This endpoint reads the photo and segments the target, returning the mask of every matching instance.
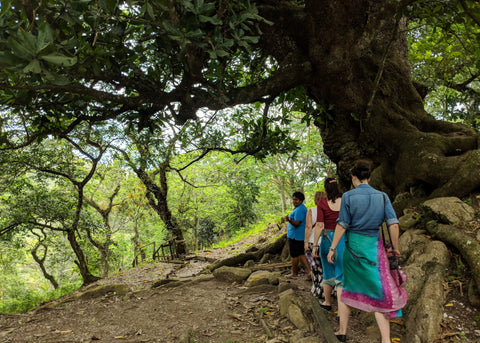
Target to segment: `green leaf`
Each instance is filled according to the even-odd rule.
[[[41,51],[53,43],[54,35],[53,36],[53,31],[50,27],[46,22],[44,22],[39,25],[38,30],[38,35],[36,41],[36,51],[37,53]]]
[[[223,46],[224,46],[228,48],[229,48],[233,47],[234,43],[234,40],[232,39],[228,39],[223,42]]]
[[[221,25],[222,23],[222,21],[215,16],[214,17],[210,17],[203,15],[199,15],[199,17],[198,17],[200,22],[208,22],[214,25]]]
[[[58,53],[52,53],[48,55],[44,55],[40,57],[41,59],[46,61],[52,64],[69,67],[75,65],[77,62],[77,57],[68,57],[62,54]]]
[[[18,40],[13,37],[9,37],[8,41],[9,45],[13,51],[14,55],[24,60],[30,60],[35,57],[35,48],[34,44],[30,45],[26,42],[22,40]]]
[[[37,74],[41,73],[42,69],[39,60],[35,59],[34,58],[23,70],[23,72],[26,73],[32,72]]]
[[[222,49],[217,49],[215,52],[217,56],[222,57],[228,56],[229,54],[228,52]]]
[[[149,3],[147,3],[146,6],[146,12],[151,19],[155,19],[155,15],[152,5]]]
[[[48,71],[44,71],[45,75],[45,79],[50,82],[56,85],[65,85],[70,83],[70,80],[65,76],[61,75],[57,75],[52,73]]]
[[[242,36],[243,40],[249,42],[247,43],[251,43],[255,44],[258,43],[260,37],[258,36]]]

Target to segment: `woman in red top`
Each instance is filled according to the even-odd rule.
[[[318,242],[318,238],[322,235],[322,239],[320,247],[314,245],[313,254],[314,258],[319,256],[322,262],[323,274],[323,285],[325,301],[319,305],[326,310],[331,310],[332,306],[332,290],[337,286],[337,299],[340,298],[342,282],[343,282],[342,260],[344,245],[344,239],[339,243],[337,247],[336,259],[334,264],[328,263],[327,256],[329,252],[335,231],[336,221],[339,215],[342,194],[338,189],[337,183],[335,178],[326,178],[324,182],[324,186],[327,197],[320,200],[317,206],[317,223],[315,227],[315,235],[314,242]]]

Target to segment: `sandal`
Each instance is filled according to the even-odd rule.
[[[285,276],[285,278],[290,279],[297,279],[298,277],[297,275],[289,274]]]
[[[320,305],[320,307],[328,311],[329,311],[333,308],[332,307],[331,305],[326,305],[322,303],[318,304]]]

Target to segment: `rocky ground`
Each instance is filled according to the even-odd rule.
[[[317,342],[322,342],[321,327],[315,327],[312,332],[297,331],[292,323],[279,312],[277,287],[260,287],[249,289],[241,284],[223,282],[211,278],[177,287],[151,287],[161,280],[170,279],[185,280],[203,270],[210,262],[237,254],[254,245],[261,246],[283,233],[272,227],[260,236],[248,238],[230,247],[201,252],[194,258],[178,263],[149,263],[102,280],[88,288],[93,291],[97,286],[111,285],[110,292],[97,293],[82,289],[72,296],[44,305],[29,313],[18,315],[0,315],[0,342],[174,342],[184,343],[197,342],[201,343],[214,342],[303,342],[314,342],[313,336],[318,336]],[[444,309],[444,320],[440,334],[436,343],[468,340],[472,342],[480,341],[479,329],[480,315],[478,310],[470,307],[465,297],[465,290],[461,280],[444,283],[448,291]],[[348,342],[378,342],[378,334],[372,315],[354,311],[348,333]],[[304,298],[306,304],[311,303],[310,282],[303,277],[293,281],[297,294]],[[404,329],[401,321],[392,321],[393,342],[402,342]],[[336,328],[336,315],[334,310],[325,314],[332,328]],[[279,270],[285,274],[289,272],[288,265]]]

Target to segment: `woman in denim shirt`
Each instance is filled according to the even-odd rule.
[[[343,255],[343,266],[344,282],[339,307],[340,325],[336,334],[339,341],[345,342],[348,322],[351,307],[370,312],[374,312],[382,337],[382,343],[390,343],[390,328],[388,318],[401,316],[401,309],[405,306],[407,299],[405,290],[396,284],[391,276],[386,252],[380,234],[379,226],[385,221],[389,229],[393,248],[389,249],[389,253],[400,255],[398,248],[399,227],[397,218],[390,201],[387,195],[369,186],[371,167],[369,162],[365,160],[358,160],[351,171],[354,189],[345,193],[342,197],[340,212],[336,227],[333,241],[327,258],[330,263],[334,261],[337,246],[341,238],[345,234],[345,249]]]

